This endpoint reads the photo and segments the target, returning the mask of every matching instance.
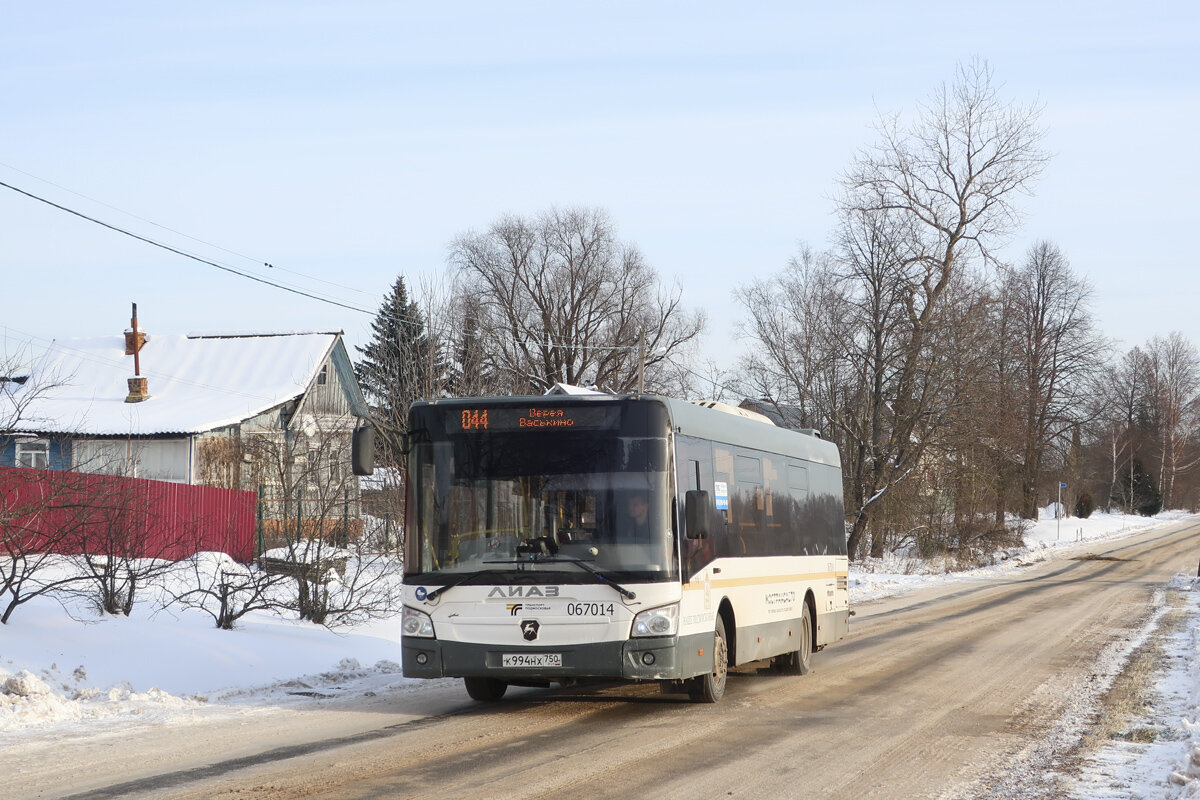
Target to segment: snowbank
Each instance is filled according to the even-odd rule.
[[[1025,547],[1001,550],[995,554],[995,564],[961,572],[950,571],[942,562],[925,561],[892,552],[879,559],[866,559],[851,565],[850,580],[850,600],[852,605],[944,583],[985,579],[1009,572],[1035,561],[1040,561],[1081,544],[1119,539],[1149,528],[1186,517],[1188,513],[1181,511],[1163,512],[1153,518],[1096,512],[1086,519],[1074,517],[1055,519],[1053,504],[1041,510],[1037,521],[1029,525],[1024,535]]]
[[[135,718],[147,722],[171,721],[210,713],[216,705],[284,702],[290,697],[328,694],[327,688],[384,679],[390,686],[401,680],[398,618],[379,620],[336,632],[316,625],[263,612],[250,612],[233,631],[216,629],[213,617],[201,610],[161,605],[162,595],[182,592],[181,585],[169,585],[147,590],[130,617],[108,616],[97,619],[83,601],[68,601],[67,607],[50,598],[38,598],[17,609],[7,625],[0,626],[0,743],[18,733],[35,728],[51,732],[83,733]],[[202,556],[197,561],[205,567],[221,566],[220,560]],[[185,569],[171,578],[177,582],[195,577]]]

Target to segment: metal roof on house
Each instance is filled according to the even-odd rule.
[[[134,377],[134,356],[126,354],[123,336],[55,340],[33,371],[30,380],[10,397],[21,408],[15,431],[46,433],[82,433],[94,435],[146,435],[202,432],[242,422],[302,395],[313,383],[323,363],[340,341],[340,333],[291,332],[266,334],[166,335],[150,333],[139,354],[141,376],[147,378],[149,398],[139,403],[125,403],[129,388],[126,379]]]

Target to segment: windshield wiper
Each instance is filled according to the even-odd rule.
[[[484,562],[495,564],[543,564],[572,563],[589,572],[630,600],[636,599],[636,594],[621,585],[586,561],[580,559],[552,556],[542,558],[535,555],[529,559],[501,560]],[[503,571],[495,570],[489,572],[496,572],[503,573]],[[448,586],[439,591],[444,591]]]
[[[636,599],[636,594],[627,589],[605,574],[584,560],[572,558],[566,558],[553,557],[545,559],[541,559],[536,563],[558,563],[562,562],[575,564],[599,578],[604,583],[612,587],[623,596],[630,600]]]
[[[508,574],[508,571],[491,569],[489,570],[479,570],[465,574],[458,579],[428,592],[425,599],[430,602],[435,599],[441,594],[450,589],[464,584],[471,580],[479,577],[483,575],[496,574]]]

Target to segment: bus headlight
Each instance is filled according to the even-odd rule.
[[[647,610],[636,615],[633,622],[631,636],[636,637],[663,636],[675,635],[678,629],[679,603],[674,603],[669,605]]]
[[[416,609],[406,606],[403,608],[402,629],[404,635],[415,637],[433,638],[435,635],[433,625],[430,616]]]

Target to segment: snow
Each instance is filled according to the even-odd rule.
[[[371,475],[359,477],[361,491],[380,491],[393,490],[403,486],[402,473],[401,469],[397,467],[389,467],[375,466]]]
[[[30,380],[14,393],[13,403],[25,403],[17,430],[37,432],[86,432],[92,434],[142,434],[200,432],[241,422],[304,393],[338,340],[338,334],[308,332],[229,337],[195,337],[149,333],[139,355],[141,375],[148,379],[149,399],[139,403],[124,403],[128,392],[127,379],[134,376],[134,356],[125,354],[124,336],[55,340],[38,363]]]
[[[262,612],[250,612],[233,631],[216,629],[212,616],[200,610],[164,605],[150,592],[146,602],[136,604],[131,617],[107,616],[97,619],[84,603],[40,598],[18,608],[0,631],[0,748],[21,741],[104,732],[117,725],[177,722],[233,713],[248,705],[266,706],[328,696],[353,688],[358,694],[372,687],[418,684],[401,676],[398,617],[335,630]],[[200,562],[219,566],[223,560],[204,553]],[[190,578],[183,570],[172,579],[177,582]],[[159,590],[181,591],[178,583]]]
[[[962,572],[953,571],[948,562],[926,561],[900,553],[889,553],[880,559],[866,559],[851,565],[850,580],[851,603],[861,603],[944,583],[979,581],[1014,571],[1034,561],[1039,561],[1066,552],[1082,542],[1092,543],[1122,538],[1187,516],[1183,511],[1164,512],[1153,518],[1096,512],[1086,519],[1071,517],[1056,519],[1052,505],[1040,510],[1039,521],[1030,526],[1024,534],[1025,546],[996,553],[995,563],[989,566]]]
[[[1200,617],[1200,592],[1195,591],[1197,580],[1188,576],[1177,576],[1169,587],[1177,591],[1186,623],[1171,632],[1165,642],[1162,662],[1144,717],[1132,721],[1126,728],[1141,735],[1114,739],[1091,757],[1089,767],[1077,780],[1071,797],[1076,800],[1124,800],[1131,798],[1200,798],[1200,631],[1195,624]]]
[[[341,695],[387,692],[402,704],[428,682],[404,678],[400,670],[399,617],[373,621],[336,631],[258,611],[244,617],[233,632],[215,629],[212,618],[200,611],[170,607],[155,611],[152,602],[136,606],[131,618],[95,617],[82,610],[41,598],[17,609],[7,626],[0,626],[0,747],[96,736],[134,725],[178,725],[247,713],[247,709],[291,705],[305,707]],[[1075,798],[1200,798],[1200,592],[1193,592],[1193,577],[1180,576],[1162,589],[1140,636],[1116,646],[1095,665],[1094,678],[1112,681],[1134,650],[1154,632],[1167,609],[1168,589],[1186,621],[1163,637],[1164,656],[1145,719],[1133,725],[1157,732],[1151,742],[1116,740],[1102,748],[1070,776],[1053,776]],[[1124,537],[1184,517],[1182,512],[1164,513],[1153,519],[1096,513],[1089,519],[1054,520],[1051,508],[1025,534],[1026,547],[1000,553],[992,566],[956,573],[895,555],[851,567],[851,604],[947,583],[977,581],[1001,575],[1031,561],[1068,555],[1082,545]],[[1055,739],[1078,737],[1093,711],[1085,698],[1061,721],[1045,743],[1035,743],[1021,758],[1023,787],[1043,786],[1054,767],[1038,753],[1057,749]],[[1046,686],[1045,691],[1073,691],[1069,686]]]

